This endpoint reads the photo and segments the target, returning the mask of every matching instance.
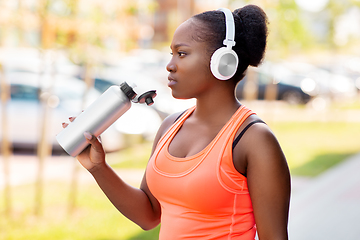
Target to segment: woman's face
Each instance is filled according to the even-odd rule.
[[[172,90],[172,95],[176,98],[182,99],[197,98],[204,94],[216,79],[213,76],[210,70],[210,57],[206,52],[207,42],[198,42],[193,39],[196,29],[194,25],[194,19],[189,19],[178,27],[174,34],[170,48],[171,48],[172,57],[167,66],[169,73],[168,79],[169,81],[168,85]]]

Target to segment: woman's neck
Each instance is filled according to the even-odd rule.
[[[226,122],[237,110],[241,105],[234,96],[233,98],[232,98],[228,97],[224,99],[218,98],[214,98],[206,101],[202,99],[197,99],[196,105],[196,109],[193,114],[194,117],[205,122]]]

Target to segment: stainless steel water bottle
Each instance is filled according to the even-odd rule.
[[[74,157],[81,153],[88,145],[88,144],[84,136],[84,132],[89,132],[97,137],[102,133],[131,107],[131,102],[142,103],[149,105],[153,104],[153,99],[156,95],[156,91],[154,90],[146,92],[137,97],[137,95],[131,86],[124,81],[120,86],[111,86],[93,103],[84,111],[72,122],[57,135],[56,139],[62,148],[70,155]]]

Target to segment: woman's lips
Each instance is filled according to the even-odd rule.
[[[169,77],[168,78],[169,82],[168,83],[168,87],[170,87],[176,84],[176,82],[173,78]]]

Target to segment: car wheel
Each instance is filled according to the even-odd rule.
[[[294,105],[301,104],[302,102],[302,98],[301,93],[300,93],[296,91],[288,91],[284,93],[282,99],[290,104]]]

